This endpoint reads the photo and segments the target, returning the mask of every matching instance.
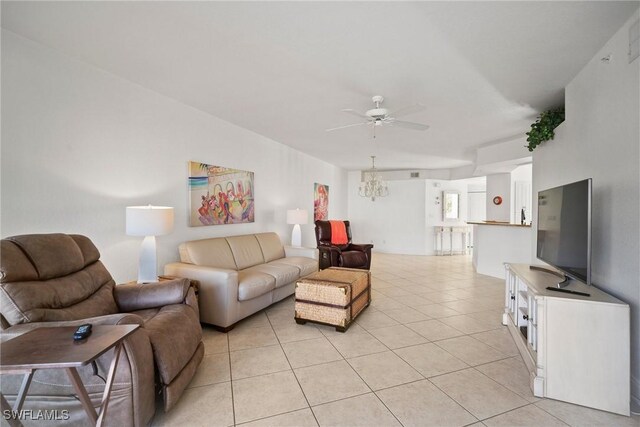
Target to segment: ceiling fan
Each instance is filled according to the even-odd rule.
[[[425,110],[426,106],[419,104],[405,107],[390,113],[386,108],[381,108],[380,105],[384,99],[382,96],[377,95],[372,97],[375,107],[363,113],[350,109],[343,109],[342,112],[348,113],[366,120],[362,122],[326,129],[327,132],[352,127],[366,125],[371,125],[373,129],[375,139],[375,126],[395,126],[415,130],[427,130],[429,126],[419,123],[397,120],[397,117],[401,117],[410,114],[416,113]]]

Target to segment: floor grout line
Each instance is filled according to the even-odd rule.
[[[233,421],[233,425],[236,426],[236,418],[235,403],[233,387],[233,372],[231,360],[231,350],[229,334],[226,333],[227,346],[229,365],[229,376],[230,380],[231,398],[231,402]]]
[[[294,377],[307,404],[307,407],[310,409],[315,421],[318,426],[320,425],[315,414],[312,409],[309,401],[296,373],[292,366],[288,356],[282,345],[280,339],[276,333],[276,338],[285,357]],[[273,325],[267,313],[266,315],[269,323],[273,330]],[[275,335],[275,329],[274,332]]]
[[[377,394],[378,393],[374,392],[374,395],[378,400],[389,412],[398,422],[401,426],[405,426],[404,425],[398,417]]]
[[[342,398],[332,400],[316,404],[311,406],[311,409],[316,408],[345,400],[347,400],[358,397],[371,394],[372,394],[376,393],[370,390],[366,392],[358,393],[354,395]]]
[[[554,414],[537,405],[538,402],[532,402],[531,404],[537,408],[541,410],[554,418],[559,420],[562,423],[567,425],[568,426],[572,426],[574,425],[570,424],[557,416]],[[542,401],[544,400],[540,400],[539,402]]]
[[[533,405],[533,403],[529,402],[526,403],[526,404],[518,406],[494,415],[481,419],[480,420],[481,422],[506,414],[515,410],[523,408],[527,406]]]

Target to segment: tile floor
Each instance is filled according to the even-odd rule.
[[[567,426],[639,426],[640,417],[629,418],[557,401],[534,398],[528,386],[528,373],[511,337],[501,322],[503,299],[503,281],[474,273],[469,256],[438,257],[374,254],[372,271],[372,302],[345,334],[336,332],[334,328],[310,324],[296,325],[293,319],[293,297],[289,298],[244,320],[226,335],[204,327],[205,357],[194,379],[176,407],[166,415],[159,408],[153,426],[401,426]]]

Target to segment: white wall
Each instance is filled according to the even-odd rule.
[[[358,243],[374,243],[374,251],[390,253],[407,254],[425,254],[425,180],[418,179],[408,180],[387,181],[390,195],[386,197],[378,198],[373,202],[369,199],[358,195],[361,174],[358,170],[348,173],[348,187],[349,213],[348,218],[351,222],[353,242]]]
[[[486,220],[486,188],[480,189],[476,189],[469,187],[467,194],[467,220],[477,222]]]
[[[523,135],[510,140],[481,147],[476,150],[476,168],[483,169],[488,166],[504,163],[511,165],[530,161],[531,154],[526,147],[527,143],[526,136]]]
[[[503,221],[510,222],[511,208],[511,182],[510,173],[501,173],[497,174],[486,175],[486,220],[495,221]],[[503,202],[499,205],[494,205],[493,200],[496,196],[500,196]]]
[[[477,273],[483,274],[502,279],[505,277],[505,270],[504,263],[528,263],[530,258],[531,235],[529,228],[497,225],[473,225],[473,232],[474,244],[472,262]]]
[[[469,183],[484,186],[483,177],[464,180],[408,179],[386,181],[389,188],[389,197],[377,198],[375,202],[358,195],[358,188],[362,174],[358,171],[348,173],[348,217],[351,221],[353,241],[357,243],[374,243],[374,251],[389,253],[421,255],[435,255],[435,244],[434,225],[466,225],[468,208],[467,203],[467,191]],[[442,193],[445,189],[460,192],[460,220],[456,222],[442,222]],[[460,247],[461,242],[454,242],[454,248]]]
[[[426,180],[426,190],[427,194],[426,207],[427,218],[425,239],[426,255],[435,255],[436,236],[434,232],[434,227],[440,225],[466,225],[468,213],[468,199],[467,195],[468,187],[468,180],[455,180],[451,181],[441,180]],[[443,221],[442,191],[452,191],[460,193],[459,206],[460,217],[458,221]],[[455,233],[453,243],[453,250],[462,250],[462,237],[459,233]],[[448,250],[451,246],[446,237],[443,241],[444,250]],[[439,197],[439,204],[435,203],[436,197]],[[477,179],[472,180],[477,182]]]
[[[640,410],[640,191],[640,83],[639,59],[629,65],[627,54],[630,24],[639,17],[637,10],[634,15],[593,58],[566,88],[566,121],[556,129],[556,139],[541,144],[533,153],[533,194],[540,190],[588,178],[593,178],[592,232],[592,276],[594,284],[631,305],[632,375],[632,397],[636,411]],[[612,60],[608,64],[599,60],[610,53]]]
[[[518,166],[510,172],[510,177],[512,182],[517,181],[532,181],[532,163]]]
[[[310,224],[302,226],[303,245],[316,247],[312,219],[314,181],[330,186],[330,216],[346,217],[346,172],[267,138],[236,126],[79,61],[2,30],[2,60],[1,235],[54,232],[79,233],[90,237],[102,253],[102,260],[118,282],[136,279],[138,252],[142,239],[125,235],[125,206],[150,204],[175,206],[175,232],[158,238],[159,266],[178,259],[177,246],[184,240],[267,231],[277,231],[285,243],[289,241],[292,226],[286,224],[286,210],[297,207],[310,210]],[[190,160],[247,170],[255,172],[255,223],[191,228],[187,226],[188,220],[187,164]]]

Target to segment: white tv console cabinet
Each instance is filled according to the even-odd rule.
[[[630,412],[630,312],[629,305],[594,287],[573,280],[565,289],[589,293],[589,297],[546,290],[548,286],[555,286],[560,279],[554,274],[532,269],[527,264],[505,264],[506,274],[505,311],[502,322],[507,325],[530,373],[531,387],[535,396],[555,399],[629,416]]]

